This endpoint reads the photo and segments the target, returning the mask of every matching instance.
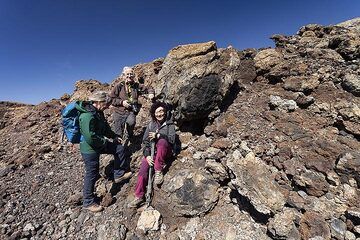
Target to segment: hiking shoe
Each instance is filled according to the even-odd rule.
[[[162,171],[155,171],[154,183],[157,185],[161,185],[163,182],[163,175]]]
[[[103,210],[104,208],[101,206],[95,203],[88,206],[82,208],[87,210],[96,213],[94,212],[99,212]]]
[[[132,176],[132,172],[127,172],[125,173],[121,176],[117,178],[114,179],[115,184],[116,183],[120,183],[128,179]]]
[[[135,197],[135,199],[128,204],[128,207],[131,208],[136,208],[140,206],[144,201],[143,197],[139,198]]]

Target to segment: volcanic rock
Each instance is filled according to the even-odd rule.
[[[174,174],[170,174],[165,176],[165,180],[162,187],[164,191],[170,195],[169,200],[170,206],[173,206],[174,214],[184,216],[193,216],[200,215],[204,214],[209,211],[214,207],[218,200],[219,193],[218,192],[219,185],[208,173],[204,172],[197,171],[189,169],[184,169]]]
[[[256,210],[264,214],[268,214],[273,213],[280,211],[283,207],[285,203],[285,199],[279,186],[276,182],[273,175],[266,164],[257,158],[255,157],[253,153],[248,153],[245,158],[239,159],[233,159],[230,164],[230,161],[228,161],[228,167],[232,170],[236,177],[236,178],[231,180],[232,184],[236,186],[236,190],[243,196],[248,198]]]

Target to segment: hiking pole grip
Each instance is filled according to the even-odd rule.
[[[152,176],[152,172],[153,166],[149,166],[148,178],[148,182],[146,196],[146,203],[147,207],[149,207],[151,202],[152,186],[152,180],[153,182]],[[155,148],[155,142],[153,141],[151,141],[151,157],[154,162]]]

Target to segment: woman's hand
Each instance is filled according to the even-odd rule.
[[[156,132],[149,132],[149,140],[151,141],[156,139]]]
[[[146,160],[149,165],[149,166],[153,166],[154,162],[152,158],[150,157],[152,156],[148,156],[147,155]]]

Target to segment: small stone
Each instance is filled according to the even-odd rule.
[[[356,223],[354,224],[360,224],[360,209],[355,207],[351,207],[353,208],[349,208],[346,213],[348,218],[354,222]]]
[[[97,234],[97,238],[98,240],[107,239],[115,239],[124,240],[126,236],[127,228],[118,221],[120,220],[113,219],[109,219],[111,220],[107,220],[102,224],[96,226]]]
[[[101,205],[105,207],[107,207],[111,205],[114,201],[114,199],[111,194],[112,193],[107,192],[109,193],[106,193],[101,202]]]
[[[197,160],[201,159],[201,158],[203,154],[203,152],[196,152],[193,156],[194,159]]]
[[[65,220],[61,220],[63,221],[60,221],[58,225],[60,226],[58,227],[64,227],[67,223],[67,221]]]
[[[73,233],[75,231],[75,227],[71,225],[68,229],[68,233]]]
[[[229,139],[225,138],[223,138],[215,140],[213,144],[212,143],[212,147],[219,149],[226,149],[231,147],[231,143]]]
[[[145,232],[150,231],[148,230],[155,231],[159,230],[160,226],[161,215],[157,210],[153,209],[148,209],[144,211],[143,211],[140,216],[137,224],[137,228],[142,230]]]
[[[354,226],[354,229],[353,229],[355,233],[360,234],[360,225]]]
[[[345,240],[356,240],[356,238],[354,234],[355,233],[349,232],[351,231],[346,231],[345,234]]]
[[[27,223],[23,229],[24,232],[29,231],[34,231],[35,229],[35,227],[30,223],[28,223],[28,225]]]
[[[73,212],[71,208],[70,208],[63,214],[66,216],[70,216]]]
[[[346,230],[346,224],[342,221],[338,219],[333,219],[330,225],[331,233],[331,235],[337,239],[340,239],[338,240],[344,239],[345,234]]]
[[[6,218],[5,223],[10,223],[14,222],[16,218],[14,218],[16,217],[12,215],[8,215]]]
[[[74,212],[70,215],[70,219],[73,220],[77,218],[78,218],[78,217],[80,213],[80,211],[76,211]]]
[[[242,156],[240,152],[241,151],[235,150],[232,155],[234,159],[238,159],[242,158]]]
[[[82,200],[82,194],[79,192],[77,192],[73,194],[67,199],[66,203],[67,201],[67,204],[72,205],[80,205]]]
[[[287,112],[291,112],[296,110],[298,108],[297,103],[293,100],[282,99],[280,96],[275,96],[271,95],[269,104],[272,109],[277,109],[281,111]]]

